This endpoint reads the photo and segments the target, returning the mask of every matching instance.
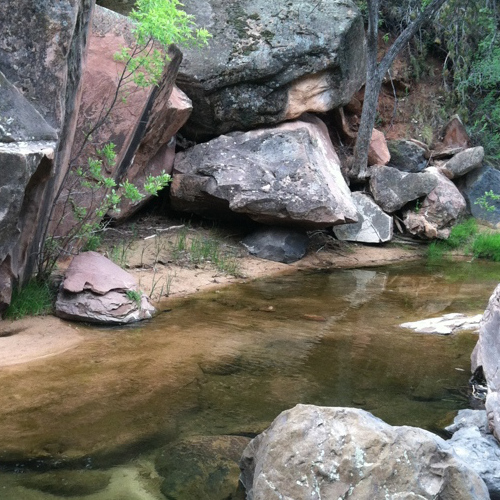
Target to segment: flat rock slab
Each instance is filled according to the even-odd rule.
[[[403,323],[400,326],[404,328],[412,329],[418,333],[423,333],[445,335],[449,335],[462,330],[478,330],[482,315],[468,316],[458,313],[452,313],[436,318],[431,318],[419,321]]]
[[[112,290],[121,289],[138,289],[138,283],[134,277],[110,260],[96,252],[90,251],[75,256],[67,270],[65,276],[62,286],[65,291],[73,293],[77,293],[89,290],[94,293],[103,295]]]
[[[346,241],[354,241],[364,243],[381,243],[391,241],[393,234],[393,218],[389,215],[385,214],[379,206],[374,202],[370,196],[359,192],[353,192],[352,197],[358,211],[358,223],[339,225],[333,229],[335,235],[339,240]]]

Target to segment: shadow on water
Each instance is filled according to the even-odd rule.
[[[364,408],[391,424],[419,426],[438,433],[452,419],[457,409],[467,407],[467,382],[470,375],[470,354],[478,337],[469,331],[446,337],[419,334],[400,328],[398,324],[453,312],[480,314],[500,277],[500,264],[473,262],[428,268],[422,263],[385,268],[306,273],[270,280],[261,280],[167,303],[171,311],[135,328],[84,328],[85,343],[65,354],[27,365],[1,370],[0,416],[3,427],[0,450],[4,473],[0,474],[0,498],[10,499],[43,500],[69,496],[95,500],[164,498],[158,492],[158,477],[147,463],[160,447],[181,437],[229,435],[252,436],[264,430],[281,411],[300,403]],[[25,470],[48,471],[52,474],[70,474],[55,481],[66,483],[67,489],[43,488],[37,478],[35,489],[29,486],[33,474],[15,474]],[[119,493],[126,483],[137,484],[134,474],[150,478],[153,484],[148,494]],[[87,483],[101,484],[99,477],[85,476],[112,467],[99,494],[86,493]],[[131,462],[142,465],[133,469],[127,468]],[[116,474],[129,479],[117,481]]]

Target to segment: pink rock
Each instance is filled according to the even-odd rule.
[[[384,134],[380,131],[376,129],[373,129],[369,150],[368,157],[368,165],[385,165],[389,162],[391,157]]]
[[[460,148],[469,148],[470,139],[464,126],[459,116],[458,115],[454,115],[445,127],[443,136],[442,147],[444,149],[461,147]]]
[[[56,315],[60,318],[79,321],[110,324],[123,324],[151,318],[156,311],[145,294],[139,292],[137,282],[135,278],[105,257],[95,252],[86,252],[76,256],[66,271],[66,275],[56,301]],[[130,290],[139,295],[137,300],[130,296]]]
[[[69,292],[78,293],[88,289],[94,293],[103,295],[112,290],[121,289],[129,289],[138,290],[138,284],[134,277],[132,276],[110,260],[96,252],[91,251],[82,253],[74,257],[66,272],[63,284],[63,289]]]

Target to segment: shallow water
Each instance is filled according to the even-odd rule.
[[[300,403],[364,408],[393,425],[414,425],[438,432],[452,420],[456,410],[467,406],[467,381],[470,374],[470,354],[478,337],[470,331],[447,337],[417,334],[397,326],[401,323],[456,312],[480,314],[500,277],[500,264],[473,262],[429,268],[421,263],[385,268],[306,273],[270,280],[262,280],[167,303],[169,311],[140,326],[124,328],[81,328],[86,342],[61,356],[0,370],[0,418],[3,426],[0,441],[0,499],[45,500],[70,497],[91,500],[144,500],[163,498],[158,491],[159,479],[150,460],[158,448],[178,438],[199,435],[254,435],[264,430],[281,411]]]

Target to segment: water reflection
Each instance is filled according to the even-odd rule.
[[[477,337],[468,331],[449,338],[423,335],[399,328],[397,324],[452,312],[481,313],[500,277],[500,265],[476,262],[430,269],[420,264],[397,267],[302,274],[271,280],[262,280],[168,303],[171,311],[138,328],[85,329],[86,343],[58,357],[1,370],[0,417],[4,425],[0,443],[0,456],[6,471],[41,466],[92,469],[123,463],[135,457],[154,454],[155,449],[175,439],[199,435],[238,434],[248,436],[263,431],[280,412],[298,403],[363,407],[392,424],[418,426],[437,431],[452,419],[455,410],[467,405],[465,394],[470,365],[469,357]],[[25,487],[22,476],[0,475],[4,491],[14,492]],[[100,493],[99,499],[112,500],[111,493]],[[126,469],[129,478],[143,472]],[[1,498],[32,498],[13,494]]]

